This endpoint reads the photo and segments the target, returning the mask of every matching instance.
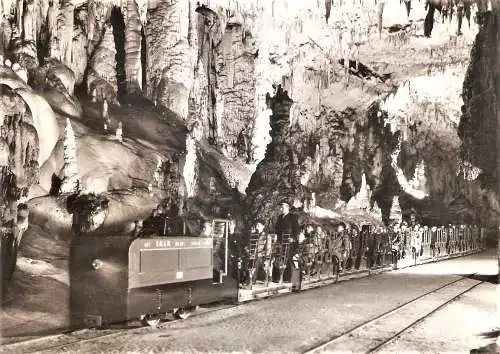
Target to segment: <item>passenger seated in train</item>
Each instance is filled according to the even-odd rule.
[[[304,242],[310,243],[313,241],[314,237],[314,227],[312,224],[308,224],[304,227],[303,232],[305,238]]]
[[[415,262],[421,255],[422,247],[422,234],[423,230],[421,228],[419,224],[416,224],[410,234],[411,236],[411,241],[410,241],[412,257]]]
[[[392,262],[394,268],[397,268],[397,262],[400,257],[401,257],[402,245],[400,231],[400,226],[398,223],[394,223],[390,225],[389,233],[391,248],[391,257],[392,255],[391,264]]]
[[[304,238],[302,242],[300,242],[299,249],[300,258],[299,259],[300,268],[302,269],[302,273],[305,274],[309,273],[309,272],[314,260],[314,241],[315,237],[314,226],[311,224],[307,224],[301,233]]]
[[[366,267],[367,257],[368,253],[367,240],[368,236],[370,233],[370,226],[368,225],[363,225],[359,234],[358,239],[358,245],[357,254],[355,262],[355,268],[357,269]]]
[[[351,257],[352,249],[352,244],[351,240],[350,231],[344,223],[341,223],[338,227],[337,232],[338,230],[339,236],[342,240],[341,248],[342,246],[342,257],[340,267],[340,271],[346,270],[349,265],[350,264],[348,264]]]
[[[315,230],[315,245],[316,249],[315,250],[316,252],[320,252],[324,247],[325,246],[326,234],[322,227],[319,225],[318,225]]]
[[[430,231],[431,232],[430,243],[430,247],[431,255],[432,257],[436,257],[437,253],[436,247],[437,239],[437,227],[435,226],[433,226]]]
[[[251,280],[253,284],[258,279],[263,280],[267,283],[272,271],[272,266],[271,262],[273,242],[273,236],[265,231],[265,227],[263,221],[258,221],[252,230],[251,240],[255,240],[255,250],[251,250],[255,253],[251,257],[253,261],[251,267]]]

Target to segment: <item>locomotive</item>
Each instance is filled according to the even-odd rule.
[[[190,315],[197,305],[226,300],[236,300],[238,293],[238,282],[229,268],[228,253],[230,220],[216,219],[202,225],[196,220],[158,216],[150,219],[139,237],[114,235],[104,236],[87,235],[75,237],[72,242],[70,252],[70,303],[72,327],[102,327],[110,324],[139,318],[150,325],[156,325],[166,313],[172,313],[175,317],[183,319]]]

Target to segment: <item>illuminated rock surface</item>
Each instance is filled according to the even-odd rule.
[[[8,138],[31,143],[14,152],[4,137],[0,146],[0,161],[5,177],[15,175],[30,207],[30,242],[43,227],[53,228],[52,237],[61,249],[67,249],[73,217],[66,209],[64,197],[48,196],[64,165],[63,132],[68,118],[74,132],[77,169],[83,190],[110,199],[107,213],[94,232],[110,232],[148,215],[158,203],[179,186],[189,214],[235,218],[240,232],[254,217],[274,218],[277,202],[282,199],[308,204],[314,192],[318,212],[340,218],[347,213],[388,220],[394,203],[396,217],[407,218],[413,210],[425,224],[469,223],[498,224],[500,207],[493,187],[497,181],[495,145],[496,103],[494,87],[497,73],[496,16],[484,14],[484,2],[473,6],[470,20],[465,15],[458,35],[457,16],[445,18],[436,1],[426,10],[424,1],[412,1],[410,12],[400,0],[375,1],[208,0],[99,1],[1,1],[0,44],[2,93],[18,103],[2,105],[2,117],[9,117],[25,103],[26,130],[8,127]],[[158,161],[173,160],[179,181],[163,188],[154,184]],[[483,173],[464,179],[463,168],[479,168]],[[45,257],[57,259],[61,255],[46,249]]]

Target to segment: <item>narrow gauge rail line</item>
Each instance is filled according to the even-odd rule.
[[[467,289],[458,294],[451,299],[442,304],[424,316],[421,317],[407,326],[402,329],[398,332],[375,347],[370,349],[367,353],[375,353],[379,351],[393,341],[399,337],[410,328],[414,327],[447,305],[451,303],[457,299],[481,284],[485,281],[479,281],[478,283]]]
[[[23,353],[30,353],[47,351],[73,345],[79,343],[87,342],[107,337],[110,337],[122,334],[132,330],[139,330],[148,328],[150,327],[145,326],[143,327],[136,327],[120,329],[88,330],[64,331],[51,337],[45,337],[26,340],[4,345],[1,352],[19,352],[19,346],[21,348]],[[243,304],[240,303],[232,305],[222,305],[219,307],[207,310],[199,313],[195,312],[189,318],[195,318],[215,312],[233,308]],[[166,326],[183,321],[182,319],[175,319],[159,325],[158,328],[162,329]],[[65,341],[62,343],[58,343],[46,345],[44,347],[44,341],[50,341],[53,340],[58,340]],[[30,344],[30,342],[33,342],[33,349],[24,349],[22,347]]]
[[[364,322],[348,330],[304,351],[303,354],[311,354],[320,352],[336,342],[340,340],[348,337],[354,332],[375,322],[391,315],[413,304],[417,301],[436,292],[476,274],[478,273],[473,273],[468,275],[462,276],[460,278],[450,282],[416,297],[407,302],[400,305],[390,310]],[[456,295],[428,313],[409,324],[395,334],[373,347],[366,350],[366,353],[373,353],[381,350],[381,348],[385,346],[397,338],[403,333],[412,327],[423,321],[423,320],[458,298],[484,282],[485,281],[479,281],[479,282]]]

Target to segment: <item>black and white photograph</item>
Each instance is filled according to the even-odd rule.
[[[441,353],[500,354],[500,0],[0,0],[0,352],[9,354],[40,353],[301,353]]]

